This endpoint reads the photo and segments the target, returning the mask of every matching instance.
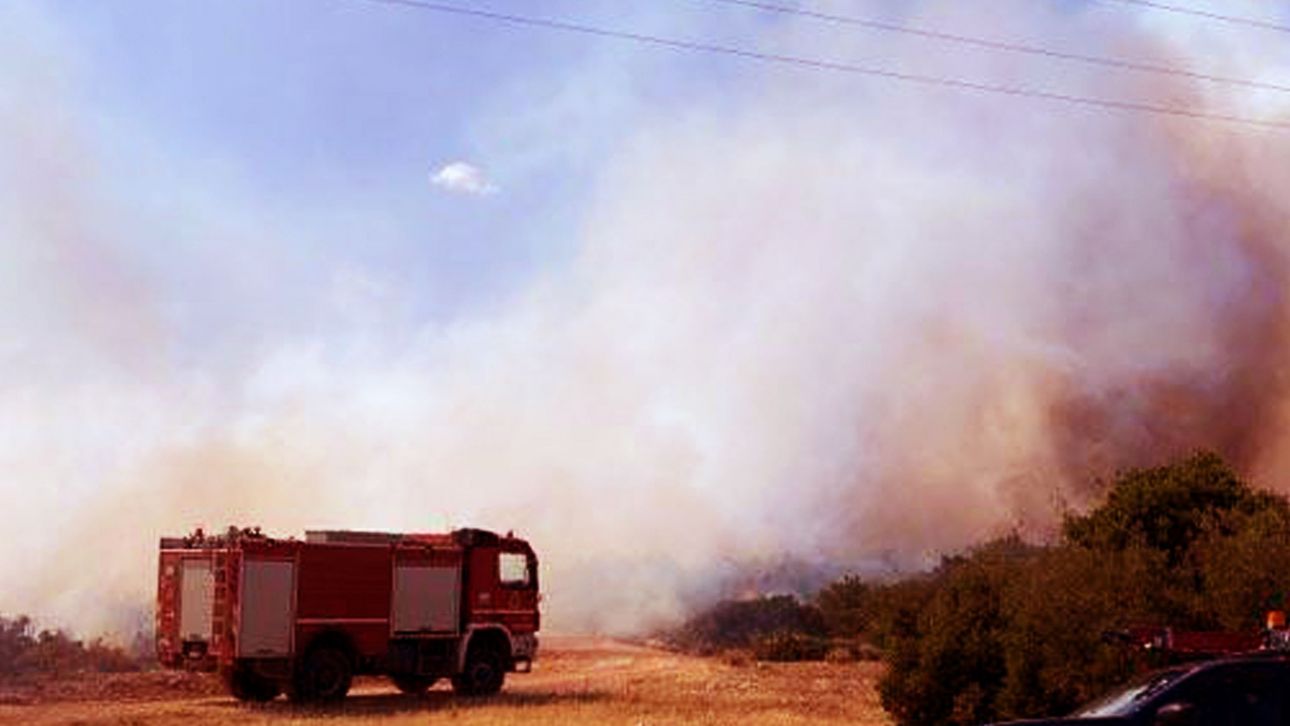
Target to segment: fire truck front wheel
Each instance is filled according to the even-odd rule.
[[[454,691],[460,695],[473,696],[483,696],[494,695],[500,691],[504,682],[505,672],[502,654],[488,643],[479,643],[470,647],[463,672],[453,677],[452,682]]]
[[[334,646],[323,645],[312,649],[306,657],[296,673],[293,684],[293,695],[295,699],[305,701],[336,701],[344,698],[350,688],[352,680],[352,666],[349,658],[343,650]]]

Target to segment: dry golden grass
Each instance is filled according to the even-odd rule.
[[[442,684],[421,698],[401,695],[377,679],[362,679],[343,705],[325,709],[300,707],[281,699],[263,706],[244,706],[225,696],[194,695],[192,687],[181,693],[153,692],[149,700],[135,692],[130,700],[62,700],[0,705],[0,721],[27,724],[291,724],[324,721],[330,724],[418,724],[448,722],[465,725],[518,723],[547,724],[594,723],[659,724],[690,723],[805,723],[891,724],[879,705],[874,685],[882,667],[872,663],[732,664],[715,659],[704,659],[606,640],[550,638],[533,673],[511,675],[502,696],[475,701],[456,697]]]

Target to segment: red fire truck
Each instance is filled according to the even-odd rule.
[[[1165,626],[1135,626],[1123,630],[1103,632],[1103,639],[1108,642],[1121,644],[1138,650],[1159,653],[1171,659],[1183,661],[1210,658],[1218,658],[1260,651],[1290,652],[1290,632],[1287,628],[1287,613],[1283,610],[1271,610],[1266,613],[1266,625],[1262,631],[1197,631],[1177,629]]]
[[[536,655],[539,624],[537,558],[526,540],[477,529],[461,529],[448,534],[402,534],[342,531],[309,531],[304,540],[271,538],[254,529],[231,529],[223,535],[161,538],[156,619],[157,653],[164,667],[218,669],[239,700],[267,701],[284,692],[298,700],[333,700],[345,697],[355,674],[384,674],[403,692],[422,692],[440,678],[449,677],[456,692],[470,696],[498,693],[508,671],[528,671]]]

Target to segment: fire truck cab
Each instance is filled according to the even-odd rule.
[[[207,536],[199,530],[185,538],[161,538],[156,617],[157,654],[164,667],[219,670],[234,696],[242,700],[266,701],[284,692],[297,700],[335,700],[345,697],[354,675],[387,675],[400,690],[413,693],[426,690],[440,678],[449,678],[456,693],[485,696],[500,691],[507,672],[530,670],[538,648],[538,561],[532,548],[522,539],[478,529],[464,529],[445,534],[404,534],[344,531],[308,531],[304,540],[271,538],[254,529],[231,529],[221,536]]]

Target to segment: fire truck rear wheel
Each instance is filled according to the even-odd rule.
[[[279,695],[281,690],[277,683],[245,668],[237,668],[226,676],[227,684],[231,693],[236,699],[246,702],[264,702],[271,701]]]
[[[473,696],[485,696],[497,694],[503,686],[505,675],[502,656],[494,647],[484,644],[471,646],[467,657],[464,671],[452,679],[454,691],[460,695]]]
[[[391,679],[396,687],[402,692],[406,694],[421,694],[428,690],[434,684],[437,679],[429,676],[421,676],[408,674],[391,675]]]
[[[352,666],[346,653],[339,648],[328,646],[320,646],[312,650],[306,658],[295,678],[293,694],[297,699],[307,701],[336,701],[344,698],[350,688],[352,680]]]

